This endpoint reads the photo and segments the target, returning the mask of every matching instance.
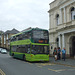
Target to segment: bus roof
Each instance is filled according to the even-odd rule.
[[[33,30],[43,30],[47,31],[49,30],[38,28],[33,28]]]
[[[12,37],[15,36],[20,35],[20,34],[28,32],[34,30],[42,30],[47,31],[49,30],[38,28],[33,28],[26,30],[17,34],[12,35]]]
[[[10,37],[16,36],[21,34],[23,33],[18,33],[13,35]]]

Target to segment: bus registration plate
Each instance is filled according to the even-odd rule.
[[[39,61],[44,61],[42,59]]]

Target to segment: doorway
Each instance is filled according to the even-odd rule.
[[[72,39],[72,56],[75,56],[75,35]]]

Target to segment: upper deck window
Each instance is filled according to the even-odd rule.
[[[38,30],[34,30],[33,33],[33,38],[42,39],[48,39],[48,31]]]

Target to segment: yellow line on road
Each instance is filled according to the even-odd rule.
[[[52,66],[57,64],[49,63],[41,63],[39,64],[35,64],[37,65],[44,66],[51,65]]]
[[[48,70],[55,71],[56,73],[56,70],[48,68]]]
[[[5,74],[0,68],[0,71],[1,75],[5,75]]]
[[[33,65],[32,63],[28,63],[28,64]]]
[[[48,70],[60,73],[62,71],[71,71],[75,70],[75,69],[62,69],[56,70],[48,68]]]
[[[53,69],[48,68],[48,70],[53,71],[59,73],[61,72],[59,71],[65,71],[66,69],[55,70]]]
[[[65,64],[57,63],[52,63],[55,64],[61,65],[65,66],[75,68],[75,66]]]
[[[36,66],[41,68],[43,67],[41,66]]]
[[[48,63],[44,63],[46,64],[41,64],[42,66],[51,65],[55,65],[57,64]]]

